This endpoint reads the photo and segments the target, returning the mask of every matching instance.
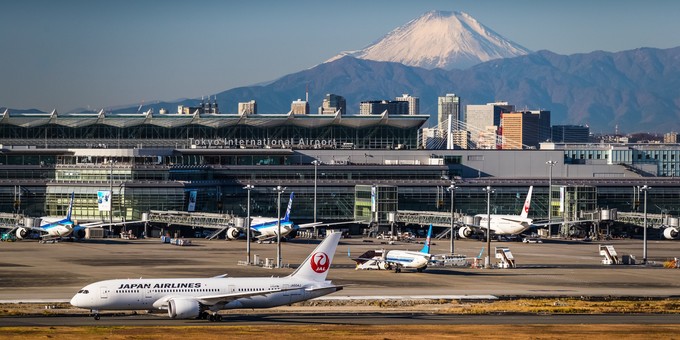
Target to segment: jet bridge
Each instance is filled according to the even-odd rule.
[[[169,211],[164,211],[152,210],[148,213],[146,221],[150,222],[163,223],[170,225],[181,225],[217,229],[221,229],[235,224],[235,216],[228,214],[221,214],[197,212]]]
[[[516,265],[514,257],[508,247],[495,247],[495,257],[500,260],[499,267],[505,269],[512,268],[516,268]]]

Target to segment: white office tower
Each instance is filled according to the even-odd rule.
[[[404,101],[408,103],[408,114],[411,115],[416,115],[420,114],[419,109],[419,97],[415,97],[411,96],[408,94],[403,94],[402,97],[396,97],[395,101]]]
[[[300,99],[297,100],[292,102],[291,105],[291,112],[294,114],[309,114],[309,105],[307,101],[304,101]]]
[[[246,115],[257,114],[257,105],[255,100],[252,100],[248,102],[239,102],[238,105],[238,114]]]
[[[467,130],[471,132],[471,142],[475,144],[477,148],[486,149],[494,149],[502,143],[496,141],[498,128],[501,124],[501,114],[515,111],[514,105],[511,105],[506,102],[496,102],[494,103],[488,103],[484,105],[467,105],[464,116]]]
[[[448,122],[446,127],[447,139],[447,149],[453,149],[454,145],[452,133],[460,129],[459,122],[460,118],[460,98],[454,94],[447,94],[443,97],[438,97],[438,124],[441,126],[444,122]],[[465,143],[467,149],[467,140]]]

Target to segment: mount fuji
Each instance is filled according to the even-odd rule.
[[[652,131],[663,132],[680,130],[680,47],[665,49],[643,48],[612,53],[600,51],[570,55],[560,55],[545,50],[524,54],[529,51],[509,42],[494,44],[477,39],[477,45],[485,48],[463,53],[462,46],[469,47],[474,43],[461,38],[434,44],[453,34],[448,28],[467,22],[467,27],[478,27],[459,31],[459,36],[497,36],[464,13],[429,12],[392,32],[372,46],[383,46],[363,50],[364,57],[344,56],[295,73],[289,74],[267,83],[236,88],[216,93],[219,106],[223,112],[235,112],[239,102],[256,100],[259,113],[284,113],[289,110],[291,101],[308,93],[311,110],[321,105],[325,93],[336,93],[346,98],[348,115],[357,113],[360,101],[390,99],[405,93],[420,97],[421,112],[428,113],[436,119],[437,97],[447,93],[456,93],[466,104],[480,104],[496,101],[507,101],[521,108],[551,110],[552,124],[588,124],[592,131],[604,132],[618,130],[631,132]],[[406,65],[406,61],[374,61],[367,57],[381,52],[388,54],[387,41],[395,41],[410,38],[392,45],[394,49],[402,48],[402,56],[409,55],[412,63],[419,63],[419,67]],[[123,113],[170,108],[180,105],[197,106],[199,99],[188,99],[180,102],[158,102],[141,107],[135,106],[113,110]],[[497,58],[465,69],[451,69],[453,57],[462,55],[469,65],[471,55]],[[503,58],[490,52],[490,46],[500,45],[521,55]],[[436,21],[441,29],[432,28]]]
[[[448,70],[455,69],[465,69],[480,63],[496,59],[514,57],[529,54],[531,51],[503,37],[480,23],[467,13],[461,12],[431,11],[393,30],[382,38],[361,50],[355,51],[343,52],[327,61],[332,61],[348,55],[360,59],[379,61],[397,62],[406,65],[431,69],[440,68]]]

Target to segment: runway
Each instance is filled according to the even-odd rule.
[[[680,289],[677,269],[665,269],[661,266],[665,260],[680,256],[678,241],[649,241],[649,265],[603,265],[598,250],[599,243],[588,243],[560,240],[547,240],[542,244],[528,244],[512,242],[492,242],[492,247],[509,247],[518,263],[516,269],[478,269],[466,267],[430,267],[424,272],[363,271],[354,269],[354,263],[347,255],[357,256],[370,249],[390,249],[419,250],[423,245],[415,243],[383,244],[378,240],[342,239],[338,248],[328,279],[346,288],[328,297],[390,295],[402,296],[417,295],[492,295],[500,297],[622,296],[659,297],[678,296]],[[234,241],[194,239],[192,246],[182,247],[165,244],[156,239],[136,240],[107,239],[53,244],[40,244],[34,240],[0,244],[0,300],[69,300],[82,286],[99,280],[127,278],[207,277],[227,274],[234,277],[253,276],[285,276],[292,273],[297,264],[303,261],[319,241],[313,240],[296,240],[282,244],[283,264],[290,264],[290,268],[273,269],[238,265],[245,257],[245,241]],[[615,240],[605,242],[615,246],[620,255],[630,254],[640,257],[642,240]],[[476,257],[485,243],[472,240],[456,240],[456,252]],[[276,257],[276,245],[252,243],[252,253],[262,259]],[[448,253],[448,240],[435,240],[432,254]]]
[[[554,298],[565,297],[609,298],[626,297],[677,297],[680,290],[677,269],[663,269],[662,262],[679,255],[677,241],[649,241],[649,265],[629,265],[607,266],[602,264],[598,251],[599,244],[549,239],[544,244],[529,244],[509,242],[493,242],[492,247],[504,246],[511,249],[517,262],[516,269],[479,269],[467,267],[430,267],[424,272],[363,271],[355,269],[349,253],[358,255],[370,249],[420,249],[421,244],[406,243],[387,245],[376,240],[342,239],[328,277],[333,283],[345,286],[342,291],[326,296],[326,302],[307,306],[296,311],[264,310],[250,311],[244,310],[224,311],[222,322],[169,319],[165,313],[128,315],[103,312],[100,321],[68,310],[61,314],[19,317],[0,317],[0,327],[15,326],[127,326],[306,325],[314,324],[359,325],[402,325],[425,324],[439,325],[556,324],[680,324],[680,314],[576,314],[562,315],[512,314],[482,315],[441,314],[425,309],[405,311],[405,307],[375,308],[379,302],[363,301],[375,297],[405,301],[405,297],[448,296],[455,300],[530,297]],[[0,243],[0,300],[23,301],[67,301],[83,286],[96,281],[115,278],[210,277],[226,273],[230,276],[284,276],[290,274],[319,242],[315,240],[296,240],[282,245],[284,262],[291,267],[278,269],[237,265],[245,258],[244,241],[193,240],[193,246],[182,247],[165,244],[153,239],[131,241],[116,239],[51,244],[31,242]],[[640,240],[617,240],[606,242],[614,245],[620,254],[637,254],[642,249]],[[474,240],[457,240],[456,252],[475,256],[485,244]],[[276,254],[276,245],[252,243],[253,254],[271,258]],[[433,244],[433,254],[447,253],[449,244],[446,239]],[[331,300],[354,300],[353,306],[343,309],[333,309]]]
[[[249,325],[312,325],[316,324],[337,325],[470,325],[482,325],[581,324],[595,325],[604,324],[680,324],[680,314],[572,314],[548,315],[524,314],[500,315],[469,315],[414,313],[308,313],[302,314],[280,313],[261,313],[247,315],[223,315],[222,322],[211,322],[204,320],[176,320],[168,319],[165,314],[153,315],[111,316],[103,315],[101,319],[97,321],[87,316],[61,316],[43,317],[39,316],[23,317],[6,317],[0,318],[0,327],[16,326],[23,327],[68,326],[197,326],[203,327],[216,326]]]

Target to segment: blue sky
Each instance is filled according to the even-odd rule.
[[[64,112],[80,107],[95,109],[160,100],[201,97],[232,88],[267,81],[314,66],[342,51],[360,49],[397,27],[431,10],[460,11],[466,12],[501,35],[532,50],[546,49],[561,54],[585,53],[597,50],[618,51],[644,47],[668,48],[680,46],[680,1],[586,0],[559,1],[553,0],[509,0],[411,1],[387,0],[261,0],[239,1],[195,0],[190,1],[160,0],[121,1],[79,0],[3,0],[0,4],[0,107],[27,108]]]

